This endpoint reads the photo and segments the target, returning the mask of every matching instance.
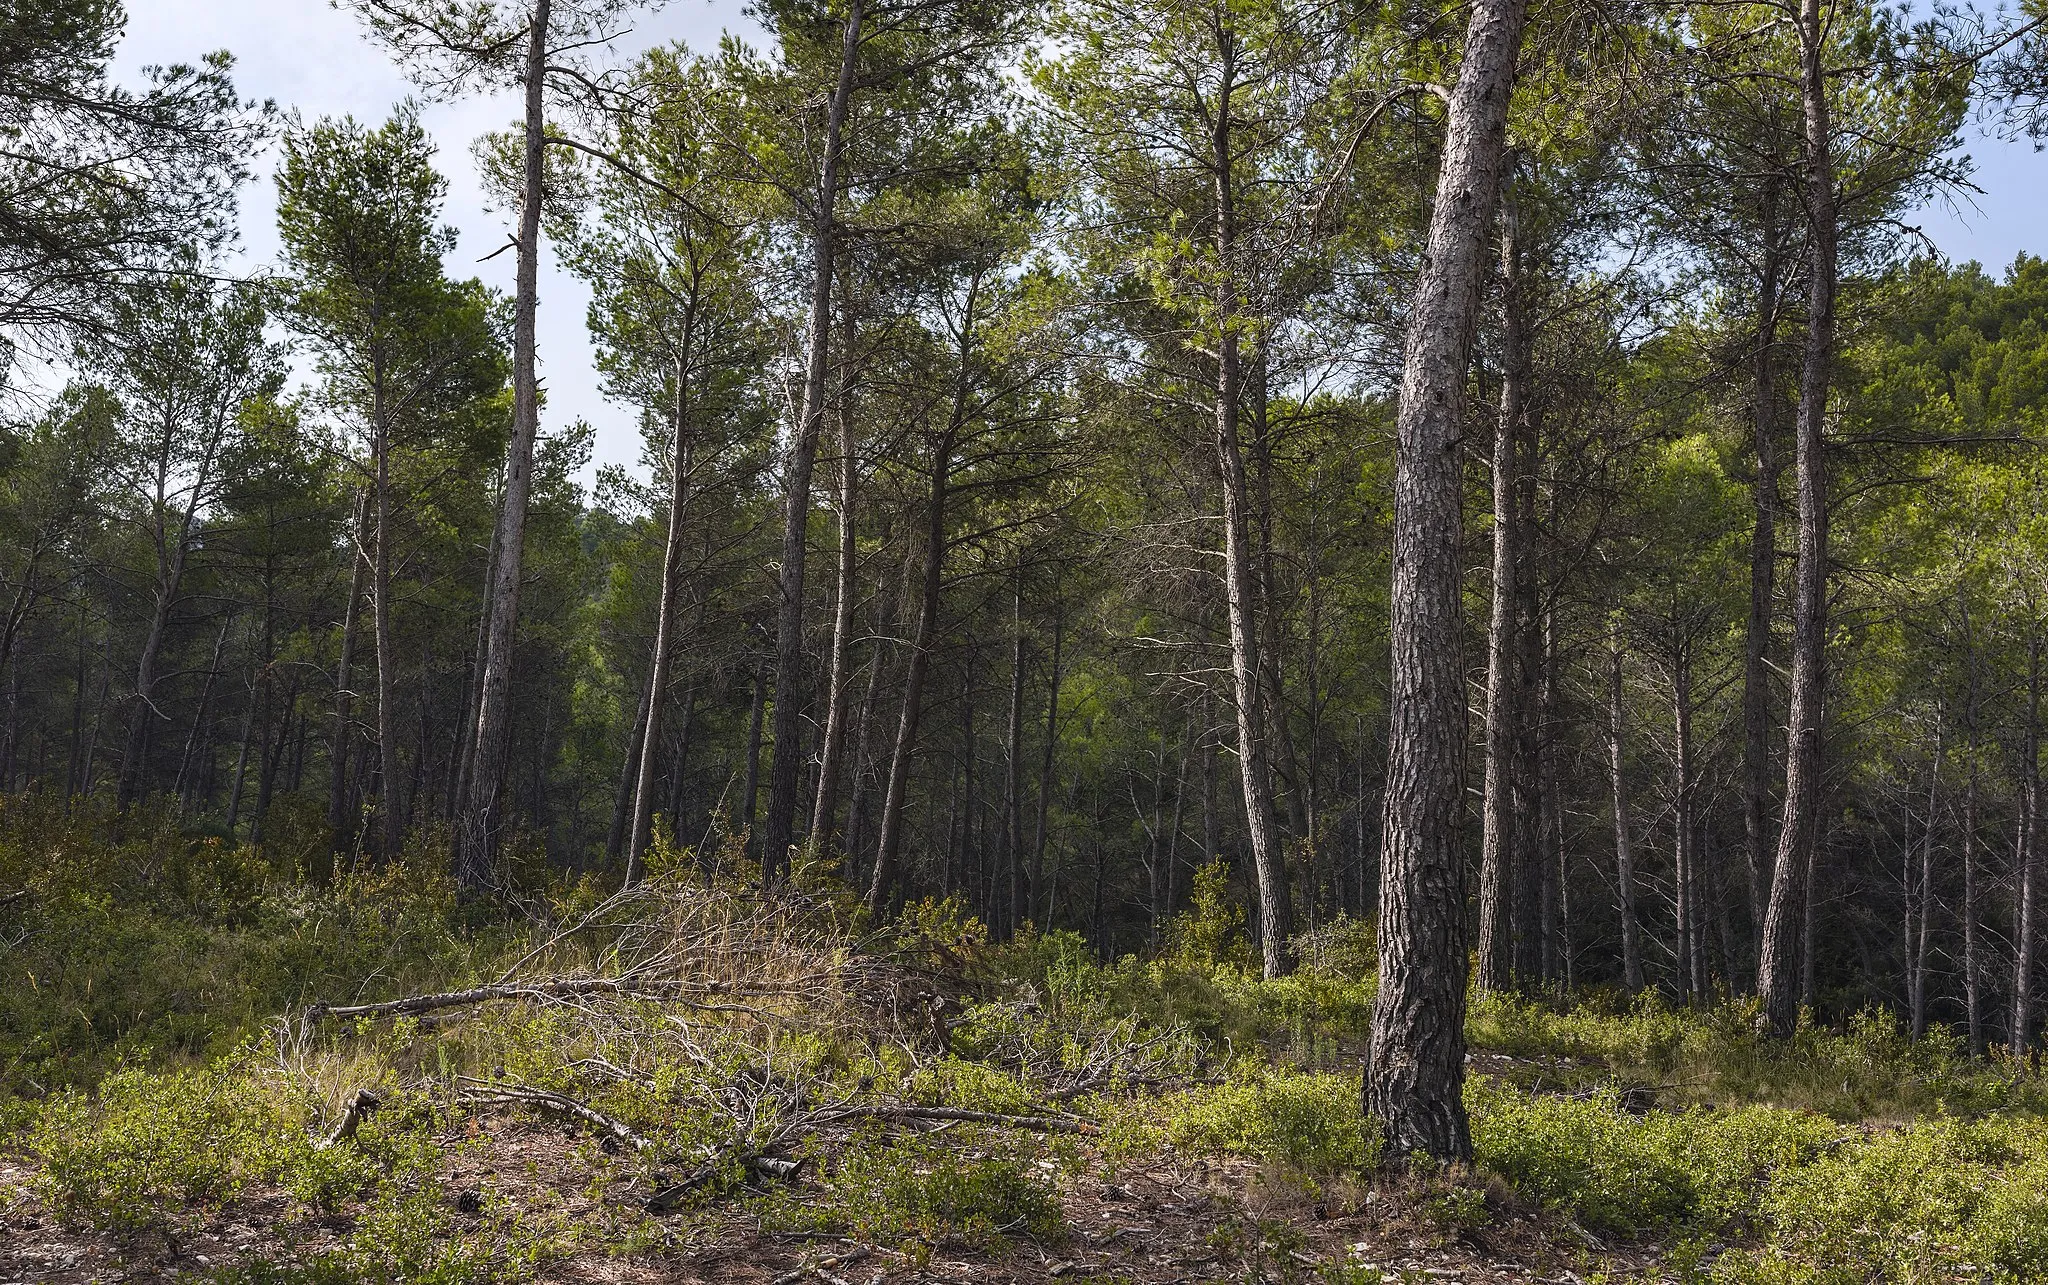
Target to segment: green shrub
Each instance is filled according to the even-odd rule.
[[[1969,1122],[1944,1117],[1849,1140],[1807,1165],[1784,1170],[1775,1178],[1760,1212],[1769,1234],[1763,1247],[1732,1259],[1727,1273],[1738,1280],[1780,1282],[1890,1281],[1931,1283],[1955,1280],[2030,1281],[2048,1276],[2048,1121],[2010,1117]]]
[[[1165,1134],[1172,1143],[1185,1149],[1239,1155],[1282,1166],[1306,1176],[1366,1170],[1376,1166],[1381,1139],[1363,1118],[1357,1082],[1348,1077],[1281,1070],[1254,1069],[1217,1086],[1188,1092],[1168,1101]]]
[[[222,1070],[172,1072],[160,1075],[129,1067],[108,1077],[93,1096],[69,1089],[52,1096],[29,1131],[28,1147],[41,1163],[39,1178],[46,1199],[61,1217],[107,1230],[125,1232],[165,1223],[184,1208],[232,1199],[257,1172],[263,1156],[282,1135],[276,1120],[251,1101],[243,1086]]]
[[[1533,1095],[1477,1078],[1466,1091],[1477,1163],[1502,1175],[1526,1198],[1569,1215],[1589,1228],[1632,1234],[1675,1228],[1718,1229],[1754,1209],[1763,1196],[1766,1179],[1783,1167],[1803,1163],[1840,1132],[1821,1116],[1762,1107],[1628,1114],[1613,1090],[1579,1098]]]
[[[826,1174],[826,1192],[823,1199],[778,1197],[763,1220],[842,1232],[876,1243],[935,1242],[944,1232],[956,1232],[983,1243],[1017,1232],[1050,1241],[1062,1232],[1063,1218],[1056,1194],[1025,1157],[980,1155],[952,1138],[926,1143],[910,1138],[891,1146],[877,1131],[859,1135]]]

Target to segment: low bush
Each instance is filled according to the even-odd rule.
[[[1812,1114],[1764,1107],[1629,1114],[1611,1089],[1584,1098],[1535,1095],[1477,1078],[1467,1085],[1476,1162],[1506,1178],[1523,1196],[1594,1229],[1633,1235],[1662,1230],[1719,1230],[1756,1209],[1773,1174],[1808,1161],[1841,1133],[1837,1125]]]
[[[1357,1081],[1352,1077],[1278,1069],[1251,1068],[1218,1085],[1187,1092],[1166,1100],[1164,1134],[1174,1145],[1189,1150],[1239,1155],[1279,1165],[1299,1175],[1316,1176],[1372,1169],[1378,1162],[1380,1137],[1363,1118]]]
[[[229,1201],[259,1173],[285,1136],[277,1118],[252,1096],[246,1083],[224,1068],[156,1074],[130,1067],[108,1077],[93,1095],[75,1090],[60,1091],[45,1104],[27,1133],[27,1147],[40,1162],[39,1182],[52,1209],[67,1220],[119,1233],[164,1224],[183,1209]]]
[[[1832,1285],[1836,1282],[2032,1281],[2048,1276],[2048,1121],[2009,1117],[1976,1121],[1938,1118],[1850,1139],[1806,1165],[1779,1171],[1759,1211],[1768,1233],[1761,1247],[1724,1258],[1723,1270],[1732,1280],[1779,1285]]]
[[[891,1143],[879,1130],[862,1133],[824,1168],[825,1192],[805,1192],[801,1201],[785,1194],[764,1201],[763,1224],[841,1233],[886,1246],[914,1242],[929,1247],[951,1233],[985,1244],[1001,1236],[1020,1234],[1046,1241],[1056,1239],[1064,1229],[1061,1208],[1053,1188],[1029,1157],[987,1155],[952,1137],[931,1142],[908,1138]]]

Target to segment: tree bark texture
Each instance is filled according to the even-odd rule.
[[[1479,298],[1484,243],[1499,185],[1508,107],[1525,16],[1523,0],[1478,0],[1468,26],[1463,63],[1450,102],[1446,138],[1424,260],[1409,317],[1397,427],[1390,630],[1389,772],[1385,792],[1378,946],[1381,972],[1364,1078],[1363,1107],[1382,1127],[1390,1154],[1426,1153],[1445,1160],[1469,1157],[1472,1145],[1462,1099],[1466,967],[1465,878],[1460,839],[1464,806],[1465,682],[1461,652],[1461,483],[1459,441],[1465,430],[1465,388]]]

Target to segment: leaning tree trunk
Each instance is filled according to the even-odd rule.
[[[1469,23],[1462,66],[1452,96],[1426,251],[1409,318],[1397,431],[1390,625],[1389,767],[1385,793],[1378,947],[1381,969],[1363,1085],[1364,1111],[1380,1123],[1391,1155],[1423,1152],[1445,1160],[1470,1156],[1472,1143],[1462,1101],[1466,967],[1465,882],[1460,836],[1464,804],[1465,682],[1461,652],[1461,439],[1465,429],[1465,388],[1479,298],[1483,245],[1498,189],[1508,107],[1525,16],[1525,0],[1477,0]]]
[[[489,622],[480,662],[481,682],[465,804],[459,811],[454,834],[456,879],[464,892],[472,896],[492,886],[510,741],[510,682],[523,569],[523,553],[539,415],[535,336],[545,133],[544,92],[551,0],[532,0],[524,68],[523,168],[515,279],[512,431],[508,446],[485,611]]]
[[[1807,328],[1795,446],[1799,525],[1785,799],[1758,968],[1764,1027],[1775,1038],[1790,1038],[1797,1026],[1800,1008],[1800,938],[1810,892],[1809,877],[1818,844],[1822,787],[1820,742],[1823,716],[1828,538],[1827,485],[1824,430],[1834,345],[1837,244],[1834,181],[1823,57],[1824,29],[1820,0],[1802,0],[1800,16],[1810,261]]]
[[[625,883],[634,882],[650,836],[655,800],[655,764],[661,744],[662,713],[670,674],[670,657],[674,649],[684,536],[687,520],[692,453],[689,371],[694,338],[695,304],[685,308],[680,347],[676,357],[676,386],[674,403],[669,524],[664,548],[656,626],[645,699],[646,721],[638,759],[630,833],[626,851]]]
[[[1215,442],[1222,489],[1226,593],[1241,783],[1245,801],[1247,829],[1259,897],[1260,938],[1265,976],[1271,978],[1288,972],[1292,922],[1290,893],[1276,814],[1263,724],[1258,624],[1253,615],[1258,597],[1248,521],[1247,478],[1238,430],[1242,356],[1236,311],[1236,285],[1226,270],[1219,281],[1215,299],[1220,336],[1215,411]],[[1223,81],[1212,139],[1212,164],[1218,208],[1216,246],[1220,263],[1234,262],[1236,235],[1233,186],[1230,175],[1232,122],[1230,112],[1234,45],[1226,35]]]
[[[861,0],[853,0],[845,20],[839,78],[828,104],[818,189],[815,195],[811,236],[812,274],[806,374],[798,423],[788,448],[784,474],[784,528],[779,573],[774,701],[769,801],[760,860],[763,881],[777,880],[785,870],[794,833],[801,742],[804,581],[812,470],[823,416],[836,233],[836,205],[844,124],[855,85],[863,13]]]
[[[1523,563],[1519,472],[1522,425],[1527,413],[1529,363],[1525,313],[1519,293],[1518,250],[1511,172],[1503,175],[1501,230],[1502,358],[1499,414],[1495,417],[1491,464],[1493,509],[1491,606],[1487,640],[1486,715],[1476,985],[1481,993],[1506,991],[1513,986],[1517,963],[1515,922],[1524,846],[1519,840],[1516,778],[1524,712],[1519,631],[1521,598],[1518,582]]]

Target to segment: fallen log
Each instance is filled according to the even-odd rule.
[[[301,1030],[309,1035],[317,1024],[329,1018],[342,1019],[410,1016],[504,1000],[563,999],[594,995],[659,998],[689,1004],[693,995],[722,995],[752,997],[772,997],[800,993],[786,988],[747,987],[714,980],[675,980],[596,977],[554,979],[520,983],[494,984],[447,992],[432,993],[363,1004],[341,1005],[319,1002],[308,1005],[301,1014]]]
[[[575,1100],[551,1091],[522,1086],[472,1081],[477,1087],[464,1090],[463,1096],[467,1101],[500,1103],[513,1102],[535,1106],[571,1117],[590,1125],[616,1141],[643,1152],[655,1149],[656,1144],[624,1123]]]
[[[908,1119],[980,1123],[1037,1132],[1099,1135],[1099,1127],[1087,1121],[1066,1117],[1016,1115],[949,1108],[894,1104],[877,1104],[833,1109],[810,1116],[801,1123],[807,1128],[854,1119]]]

